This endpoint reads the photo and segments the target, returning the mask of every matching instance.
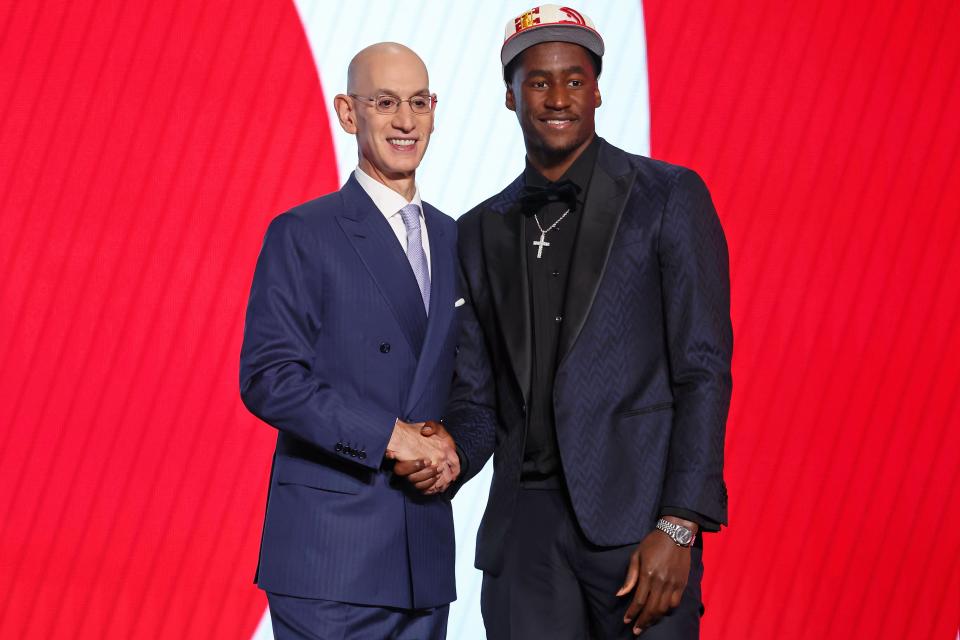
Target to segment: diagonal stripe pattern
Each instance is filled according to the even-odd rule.
[[[430,286],[430,277],[425,252],[423,248],[420,218],[420,208],[414,204],[408,204],[401,209],[400,213],[407,231],[407,256],[421,291],[425,310],[429,314]]]

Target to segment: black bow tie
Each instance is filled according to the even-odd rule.
[[[533,214],[544,205],[555,202],[564,202],[572,207],[581,188],[571,180],[567,179],[561,181],[549,183],[546,187],[528,185],[523,187],[520,194],[520,200],[525,212]]]

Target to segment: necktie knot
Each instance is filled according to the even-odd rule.
[[[420,211],[417,205],[413,203],[406,205],[400,210],[400,214],[403,220],[405,226],[408,232],[420,228]]]

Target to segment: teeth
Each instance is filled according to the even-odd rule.
[[[388,139],[389,143],[400,146],[409,146],[414,144],[416,140],[408,139]]]
[[[547,120],[547,123],[554,125],[557,125],[569,122],[568,120]]]

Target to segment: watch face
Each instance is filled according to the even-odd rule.
[[[680,544],[685,545],[690,545],[692,542],[693,535],[691,531],[685,528],[680,528],[678,532],[678,540]]]

